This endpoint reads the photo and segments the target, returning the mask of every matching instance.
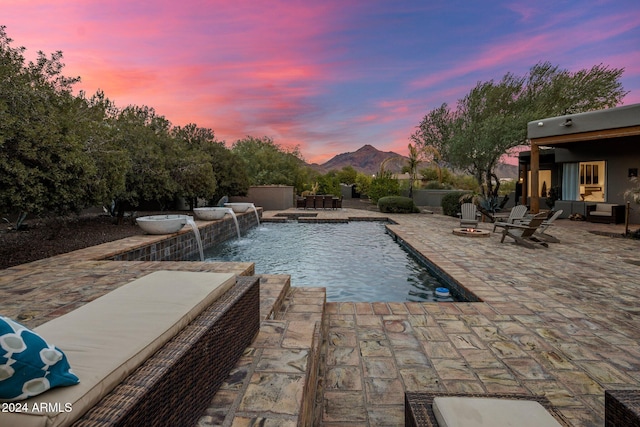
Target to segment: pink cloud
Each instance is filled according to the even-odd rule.
[[[195,3],[190,9],[174,2],[161,2],[147,13],[141,13],[134,4],[123,5],[118,2],[105,4],[89,3],[86,7],[74,9],[74,22],[82,23],[66,28],[57,40],[75,47],[73,39],[81,33],[84,45],[65,52],[66,74],[81,75],[83,80],[79,87],[91,94],[100,88],[121,107],[132,103],[152,106],[175,124],[194,122],[214,129],[219,136],[232,141],[247,134],[257,132],[297,139],[290,134],[298,129],[297,119],[314,112],[316,108],[309,100],[323,91],[322,87],[336,75],[326,55],[330,50],[325,44],[334,42],[329,38],[320,40],[315,37],[322,33],[332,33],[337,4],[294,4],[287,2],[219,2]],[[41,47],[40,40],[32,39],[30,44]],[[199,31],[188,31],[191,26],[201,27]]]
[[[571,29],[571,21],[566,15],[563,20],[556,16],[555,20],[559,21],[559,27],[554,29],[545,28],[542,33],[537,34],[531,31],[525,31],[516,35],[511,34],[500,42],[494,43],[480,50],[478,54],[465,59],[452,67],[410,82],[410,86],[416,88],[426,88],[436,86],[457,77],[465,76],[473,73],[499,69],[506,70],[513,69],[514,64],[520,69],[524,63],[527,68],[542,60],[556,60],[570,55],[571,52],[579,47],[607,40],[630,31],[638,26],[637,16],[630,14],[619,14],[595,18],[588,21],[575,24]],[[567,33],[573,34],[571,38],[565,37]],[[496,80],[502,75],[495,75]]]

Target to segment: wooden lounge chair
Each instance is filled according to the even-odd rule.
[[[462,228],[477,228],[478,224],[477,210],[477,206],[472,203],[464,203],[461,205],[460,226]]]
[[[541,223],[536,232],[535,236],[543,239],[549,242],[557,243],[560,241],[555,237],[546,233],[546,230],[553,225],[554,221],[563,213],[563,210],[558,210],[549,218]]]
[[[508,236],[516,241],[514,242],[529,248],[535,248],[539,246],[549,247],[548,246],[547,242],[541,240],[534,236],[540,225],[545,221],[547,214],[545,213],[539,213],[532,218],[529,224],[503,224],[503,229],[501,243],[504,242],[506,236]]]
[[[515,205],[511,210],[509,216],[506,220],[502,221],[495,222],[494,225],[493,232],[495,232],[497,227],[501,227],[505,223],[509,224],[518,223],[524,219],[528,209],[526,205]]]

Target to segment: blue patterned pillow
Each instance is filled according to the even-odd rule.
[[[21,400],[41,393],[53,387],[73,385],[79,383],[79,379],[71,370],[66,357],[61,350],[49,344],[37,334],[20,324],[0,315],[0,400],[9,401]]]

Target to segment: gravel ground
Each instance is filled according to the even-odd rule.
[[[87,247],[123,238],[140,233],[139,227],[130,219],[120,225],[116,225],[113,218],[100,214],[87,214],[85,215],[61,218],[43,219],[27,219],[25,229],[20,231],[14,230],[9,223],[3,222],[0,232],[0,269],[22,264]]]

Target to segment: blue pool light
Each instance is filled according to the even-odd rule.
[[[443,287],[437,287],[435,291],[435,295],[439,297],[448,297],[450,296],[450,292],[447,288]]]

